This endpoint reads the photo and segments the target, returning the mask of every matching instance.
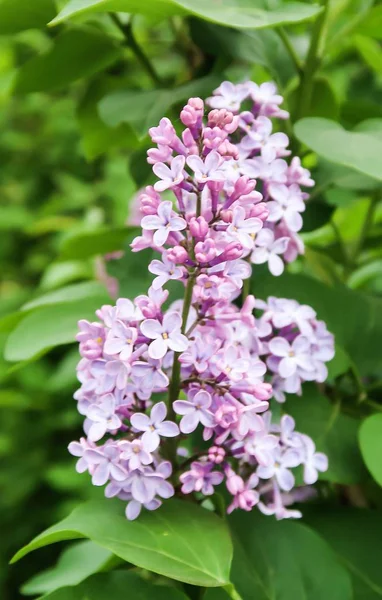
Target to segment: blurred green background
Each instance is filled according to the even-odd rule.
[[[19,598],[19,588],[30,576],[52,564],[60,548],[43,549],[9,569],[7,563],[13,553],[40,531],[68,513],[81,500],[95,494],[86,476],[77,476],[66,444],[81,435],[81,420],[72,397],[76,387],[77,348],[72,343],[78,318],[89,318],[119,287],[121,295],[133,296],[144,291],[150,279],[144,267],[145,257],[104,260],[103,255],[126,249],[131,232],[125,228],[130,202],[137,190],[150,181],[150,170],[144,159],[149,142],[145,132],[165,114],[172,115],[189,96],[206,96],[224,80],[276,81],[292,117],[283,126],[317,182],[305,215],[303,233],[307,255],[290,267],[290,274],[269,286],[269,292],[298,298],[313,305],[334,331],[339,324],[338,355],[330,373],[344,413],[361,418],[382,409],[381,381],[382,207],[381,203],[382,95],[382,6],[367,0],[338,0],[330,3],[308,72],[305,68],[318,17],[314,3],[301,3],[309,18],[306,22],[299,7],[293,12],[293,3],[252,2],[270,16],[282,5],[284,18],[270,20],[271,29],[230,29],[229,13],[220,10],[214,18],[198,1],[194,14],[170,9],[166,15],[150,1],[137,9],[147,14],[129,15],[131,2],[125,1],[126,12],[109,14],[114,4],[108,1],[100,12],[85,11],[52,27],[45,26],[64,7],[75,2],[0,0],[0,343],[2,350],[0,361],[0,597],[4,600]],[[364,148],[356,141],[339,141],[339,148],[322,149],[301,118],[320,117],[366,133],[362,143],[374,148],[374,164],[358,164]],[[380,506],[381,494],[375,483],[368,482],[365,491],[350,483],[346,492],[356,505]],[[303,104],[300,97],[309,76],[310,98]],[[235,16],[252,3],[237,1]],[[346,478],[332,485],[346,486]]]

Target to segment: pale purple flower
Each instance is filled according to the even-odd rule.
[[[187,164],[194,172],[195,180],[199,183],[205,183],[209,181],[224,181],[226,175],[219,168],[222,160],[220,155],[217,151],[213,150],[207,156],[204,161],[198,156],[194,155],[188,156],[186,160]]]
[[[120,453],[118,448],[114,445],[110,444],[98,449],[88,449],[84,454],[84,458],[91,464],[95,466],[92,477],[92,483],[96,486],[102,486],[107,482],[109,478],[119,481],[123,481],[127,475],[127,471],[119,464],[120,458]]]
[[[136,439],[132,441],[123,441],[119,442],[119,448],[121,452],[121,459],[128,461],[129,469],[131,470],[138,469],[153,462],[153,458],[150,453],[146,448],[143,440]]]
[[[232,345],[228,345],[224,350],[220,350],[216,355],[215,361],[211,366],[214,373],[218,375],[223,372],[230,380],[235,382],[240,381],[248,370],[249,364],[248,360],[241,357],[237,348]]]
[[[186,352],[183,352],[179,358],[179,361],[186,366],[194,369],[200,374],[206,371],[209,366],[209,361],[216,352],[219,346],[219,342],[208,337],[206,338],[197,337],[193,343],[189,347]]]
[[[184,219],[176,215],[173,211],[173,204],[169,201],[164,201],[158,206],[157,215],[148,215],[143,218],[141,223],[143,230],[156,230],[153,237],[154,243],[158,246],[163,246],[166,242],[168,237],[171,232],[178,232],[185,229],[187,225]]]
[[[278,366],[278,372],[281,377],[287,378],[295,374],[297,369],[300,368],[309,371],[314,371],[314,366],[310,352],[310,341],[305,337],[299,334],[291,344],[284,337],[276,337],[269,341],[269,348],[272,354],[281,358],[281,360]]]
[[[73,441],[68,446],[68,450],[70,453],[72,455],[79,458],[76,464],[76,471],[79,473],[83,473],[88,470],[91,465],[86,459],[84,455],[86,451],[95,447],[95,444],[89,441],[85,438],[81,438],[79,442]]]
[[[167,413],[167,409],[164,402],[159,402],[152,407],[150,417],[142,413],[136,413],[132,415],[131,420],[132,426],[139,431],[144,432],[142,438],[142,443],[144,447],[148,452],[152,452],[157,449],[160,443],[160,436],[165,437],[176,437],[179,433],[179,429],[175,422],[164,420]]]
[[[251,255],[251,262],[255,264],[262,264],[267,262],[269,270],[275,277],[281,275],[284,269],[284,263],[280,257],[286,250],[288,245],[289,239],[288,237],[282,237],[275,240],[274,234],[269,228],[263,228],[258,234],[255,239],[255,247]]]
[[[234,499],[227,509],[228,514],[232,513],[234,509],[240,509],[249,512],[259,501],[259,493],[253,489],[258,485],[259,481],[258,477],[254,472],[249,478],[246,484],[243,479],[237,476],[235,478],[235,483],[234,487],[230,486],[230,477],[227,478],[227,489],[233,489]]]
[[[289,186],[278,184],[271,184],[269,187],[269,193],[273,199],[266,204],[269,211],[268,222],[276,222],[283,219],[288,227],[292,232],[296,232],[300,230],[303,222],[300,213],[305,210],[305,204],[302,198],[299,186],[295,184]]]
[[[150,345],[148,350],[150,358],[157,359],[163,358],[168,350],[172,350],[176,352],[182,352],[186,350],[188,346],[188,339],[180,332],[182,320],[178,312],[169,312],[165,314],[162,324],[159,320],[149,319],[145,320],[141,325],[141,332],[146,337],[154,340]]]
[[[261,512],[265,515],[269,516],[274,515],[277,520],[288,518],[301,518],[302,514],[300,511],[287,509],[283,501],[283,497],[279,488],[275,480],[273,480],[273,501],[267,504],[263,502],[259,502],[258,507]]]
[[[266,117],[260,115],[254,122],[251,128],[247,130],[247,135],[242,141],[242,147],[247,150],[261,150],[261,155],[268,163],[278,157],[287,156],[291,152],[286,150],[289,143],[289,140],[286,134],[279,132],[272,134],[272,122]]]
[[[248,96],[248,86],[241,84],[235,85],[228,81],[224,81],[213,93],[212,97],[207,98],[206,102],[211,108],[220,109],[225,108],[233,112],[239,112],[242,101]]]
[[[274,477],[276,478],[278,484],[282,490],[290,491],[294,485],[295,478],[293,474],[290,470],[290,468],[296,467],[301,464],[301,453],[294,449],[288,449],[283,452],[280,448],[276,448],[274,452],[274,462],[267,466],[259,465],[257,469],[257,475],[263,479],[268,479]]]
[[[289,113],[286,111],[279,108],[279,105],[282,103],[283,99],[281,95],[277,94],[277,86],[272,82],[265,82],[259,85],[253,82],[249,82],[247,87],[255,105],[255,109],[259,114],[272,117],[279,117],[277,118],[285,119],[289,117]]]
[[[253,247],[255,236],[262,228],[263,224],[262,220],[256,217],[246,218],[246,214],[245,209],[241,206],[236,206],[233,211],[232,222],[227,229],[227,233],[231,239],[237,239],[244,248],[252,249]]]
[[[108,335],[105,342],[104,349],[105,353],[111,355],[119,355],[120,360],[125,361],[129,360],[133,352],[135,342],[138,334],[136,329],[125,325],[122,321],[116,321],[113,326]]]
[[[199,390],[193,397],[189,394],[189,400],[178,400],[173,403],[174,412],[182,416],[179,427],[181,432],[187,434],[194,431],[200,423],[206,427],[212,427],[214,423],[214,418],[209,408],[212,402],[211,396],[206,390]]]
[[[255,458],[260,465],[267,466],[272,464],[274,453],[278,445],[278,438],[274,435],[268,434],[266,430],[252,432],[251,435],[246,438],[244,448],[247,453]]]
[[[300,438],[302,439],[304,456],[303,458],[304,470],[304,482],[310,485],[315,483],[318,478],[318,471],[323,472],[328,469],[328,457],[323,453],[314,451],[316,450],[313,440],[308,436],[304,434],[300,434]]]
[[[101,403],[97,405],[95,404],[90,405],[87,414],[88,419],[92,422],[88,432],[88,436],[89,440],[95,442],[100,440],[104,436],[107,431],[113,431],[118,429],[121,427],[122,423],[119,417],[115,413],[115,400],[112,394],[109,393],[102,397]]]
[[[222,482],[224,477],[223,473],[217,471],[213,471],[215,464],[212,462],[201,463],[196,461],[191,463],[191,469],[180,476],[180,480],[182,484],[181,490],[183,494],[188,494],[194,491],[201,492],[206,496],[214,494],[214,486],[218,485]]]
[[[167,189],[170,189],[177,186],[182,183],[185,177],[184,171],[185,161],[185,157],[180,155],[179,155],[171,159],[170,167],[160,161],[153,165],[153,172],[161,179],[154,184],[154,190],[158,192],[162,192]]]
[[[162,261],[156,259],[152,260],[148,267],[149,271],[157,276],[153,281],[152,285],[154,289],[158,289],[162,287],[170,280],[180,280],[183,276],[183,272],[182,268],[177,266],[167,258],[167,257],[164,253],[162,256]]]
[[[147,388],[151,390],[157,388],[157,389],[166,388],[169,384],[168,376],[161,370],[161,361],[159,360],[152,359],[148,356],[147,362],[141,361],[134,362],[132,366],[132,376],[140,381],[142,387]]]

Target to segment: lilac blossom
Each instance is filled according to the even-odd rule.
[[[141,325],[141,332],[148,338],[154,340],[149,346],[148,352],[150,357],[154,359],[162,359],[168,350],[179,352],[186,350],[188,343],[187,338],[180,332],[181,324],[181,318],[179,314],[175,312],[170,312],[165,315],[162,324],[158,320],[150,319],[145,320]]]
[[[167,413],[167,409],[164,402],[159,402],[152,407],[150,417],[142,413],[136,413],[131,416],[131,425],[137,430],[143,432],[142,440],[143,448],[150,452],[156,450],[160,443],[160,437],[176,437],[179,433],[179,429],[175,422],[164,420]]]
[[[155,230],[153,238],[154,243],[158,246],[163,246],[166,242],[168,237],[171,232],[178,232],[184,230],[186,227],[186,223],[184,219],[173,214],[172,202],[168,201],[164,201],[159,205],[156,215],[148,215],[142,218],[142,228],[148,230]]]
[[[296,496],[294,469],[302,466],[305,483],[311,486],[328,466],[327,456],[315,450],[314,440],[296,430],[294,421],[288,414],[288,393],[301,394],[306,381],[323,382],[327,375],[326,363],[334,356],[334,338],[312,308],[284,298],[257,299],[247,294],[244,282],[251,277],[253,266],[267,262],[271,275],[280,275],[285,266],[305,250],[299,234],[308,194],[302,189],[313,185],[310,174],[297,156],[289,159],[288,136],[274,128],[272,118],[286,118],[275,83],[222,83],[205,103],[199,98],[190,98],[180,114],[176,129],[168,117],[148,131],[154,146],[148,150],[148,160],[156,179],[136,196],[132,217],[143,229],[130,246],[135,253],[148,248],[156,253],[147,270],[155,276],[147,293],[134,299],[120,298],[96,311],[97,322],[80,321],[77,338],[81,357],[77,370],[80,387],[74,395],[79,413],[84,416],[85,437],[69,445],[69,450],[77,459],[77,472],[88,471],[95,486],[106,485],[105,496],[118,498],[126,504],[125,515],[132,521],[144,510],[155,510],[175,493],[210,496],[223,481],[231,498],[227,511],[256,509],[279,518],[300,517],[300,513],[288,507]],[[183,299],[173,299],[166,287],[172,279],[178,281],[178,289],[184,289]],[[194,448],[197,437],[188,438],[200,424],[205,445]],[[279,420],[270,411],[270,402],[284,402]],[[171,462],[162,458],[172,456]]]

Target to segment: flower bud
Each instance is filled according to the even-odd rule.
[[[209,224],[202,215],[196,218],[192,217],[189,222],[189,229],[192,236],[197,240],[204,240],[208,234],[209,228]]]

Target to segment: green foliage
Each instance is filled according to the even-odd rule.
[[[366,465],[374,478],[381,487],[382,485],[382,467],[380,458],[382,449],[382,414],[375,414],[370,416],[361,424],[359,432],[359,441],[362,454]]]
[[[0,382],[0,490],[0,595],[3,600],[17,600],[20,592],[56,600],[153,599],[185,600],[203,597],[207,600],[320,600],[373,600],[382,596],[379,548],[382,531],[382,420],[381,349],[382,327],[382,174],[381,3],[370,0],[341,0],[316,3],[279,0],[0,0],[0,120],[1,126],[0,237]],[[325,384],[304,386],[302,396],[288,396],[286,410],[329,458],[329,470],[320,476],[315,500],[302,505],[303,523],[276,521],[253,512],[222,519],[200,506],[177,500],[165,501],[160,510],[142,515],[135,523],[125,521],[122,502],[102,501],[87,479],[77,475],[66,449],[69,442],[83,432],[71,398],[75,390],[78,353],[74,343],[78,319],[94,320],[94,310],[120,296],[131,298],[145,292],[153,279],[147,270],[151,250],[133,254],[128,246],[137,232],[134,197],[138,189],[152,182],[145,155],[149,145],[147,130],[165,116],[174,117],[188,97],[206,97],[225,79],[237,81],[276,81],[292,119],[279,124],[317,183],[307,205],[302,234],[307,250],[280,278],[271,277],[258,267],[251,282],[251,290],[259,299],[272,295],[295,299],[313,307],[336,336],[336,352]],[[13,553],[23,545],[18,557],[36,548],[42,548],[10,568],[5,566]],[[80,538],[63,549],[52,542]],[[272,410],[281,416],[284,407],[273,403]],[[170,291],[177,297],[177,282]]]
[[[58,541],[86,537],[125,560],[140,567],[171,578],[195,585],[210,587],[225,585],[229,580],[229,574],[232,557],[232,546],[228,530],[224,521],[212,513],[190,503],[171,500],[167,502],[157,511],[145,513],[140,520],[130,522],[125,519],[123,506],[118,502],[105,501],[80,506],[67,518],[40,535],[27,546],[17,553],[13,560],[18,560],[33,550]]]
[[[327,597],[340,600],[352,599],[352,589],[349,575],[336,558],[331,548],[313,531],[304,525],[286,520],[279,522],[256,514],[234,513],[230,519],[235,541],[235,552],[231,575],[238,591],[243,600],[267,600],[271,598],[278,600],[302,600],[306,598],[317,600]]]

